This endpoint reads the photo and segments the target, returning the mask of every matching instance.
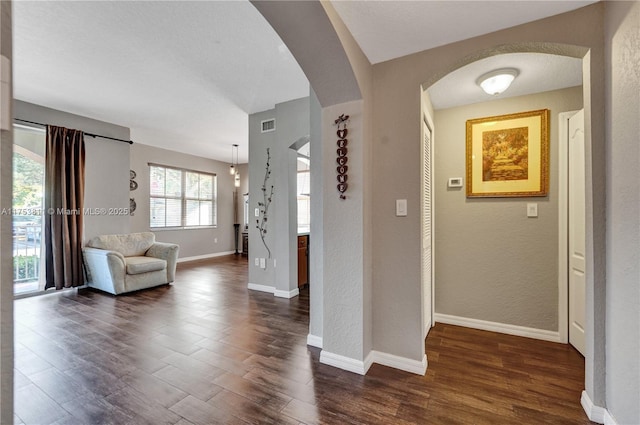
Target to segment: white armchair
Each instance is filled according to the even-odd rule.
[[[179,248],[177,244],[155,242],[155,235],[150,232],[116,235],[103,235],[92,238],[83,249],[87,278],[87,285],[114,294],[118,294],[170,283],[174,281]]]

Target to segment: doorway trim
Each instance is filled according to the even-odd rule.
[[[558,215],[559,219],[558,246],[558,331],[561,343],[568,344],[568,333],[569,329],[568,310],[569,295],[568,286],[569,284],[568,277],[569,268],[568,261],[568,167],[569,129],[568,120],[579,111],[575,110],[573,111],[560,112],[558,115],[559,123],[559,139],[558,159],[559,167],[558,182],[559,186],[558,199]]]
[[[435,325],[435,228],[435,202],[434,179],[435,174],[433,171],[435,147],[434,141],[435,137],[435,130],[434,121],[429,111],[424,105],[424,100],[421,98],[422,110],[421,130],[420,128],[422,149],[425,149],[424,142],[424,130],[426,126],[430,133],[430,152],[429,156],[430,164],[429,168],[430,174],[429,178],[430,184],[430,202],[431,212],[430,216],[431,258],[430,257],[431,264],[430,268],[431,274],[431,292],[430,301],[431,303],[429,325],[428,329],[424,308],[424,281],[422,260],[423,250],[421,245],[421,260],[422,314],[423,339],[426,339],[430,329]],[[423,206],[424,201],[422,194],[424,194],[423,181],[421,182],[421,211]],[[421,216],[421,244],[424,231],[423,227],[424,222]],[[421,97],[425,96],[425,88],[421,85]],[[421,164],[421,177],[424,172],[424,164]],[[424,158],[424,151],[420,157]]]

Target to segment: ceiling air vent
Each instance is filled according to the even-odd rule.
[[[275,131],[275,118],[267,120],[265,120],[261,121],[261,132],[264,133],[268,132]]]

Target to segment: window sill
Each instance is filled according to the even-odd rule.
[[[154,232],[174,231],[189,230],[200,230],[211,229],[215,229],[218,227],[213,225],[211,226],[196,226],[174,227],[165,227],[149,228],[149,231]]]

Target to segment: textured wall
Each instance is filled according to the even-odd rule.
[[[364,259],[363,252],[363,187],[364,183],[363,168],[364,139],[361,129],[363,116],[361,100],[323,109],[322,123],[323,127],[323,181],[324,247],[324,279],[323,350],[360,361],[369,353],[364,351],[365,294],[363,270]],[[345,194],[348,199],[340,201],[336,187],[336,135],[333,123],[340,114],[346,114],[351,116],[348,137],[348,189]]]
[[[267,286],[279,291],[288,292],[297,288],[297,220],[295,212],[296,204],[296,152],[289,147],[300,139],[309,136],[310,126],[309,97],[277,104],[274,109],[249,115],[249,200],[250,204],[249,247],[249,283]],[[271,175],[267,184],[267,191],[274,185],[274,195],[268,212],[267,233],[265,239],[273,257],[267,263],[266,270],[255,266],[254,258],[265,258],[269,255],[263,244],[256,226],[254,211],[263,200],[262,191],[267,157],[266,148],[270,148],[271,162]],[[261,133],[261,120],[276,118],[276,131]],[[274,259],[277,265],[274,269]]]
[[[606,15],[607,65],[610,83],[608,96],[607,125],[608,166],[607,181],[607,253],[606,364],[606,406],[618,424],[640,424],[640,192],[638,188],[640,153],[639,141],[640,123],[640,2],[612,2],[606,4]]]
[[[582,108],[582,87],[567,89],[435,111],[434,181],[435,205],[435,304],[437,313],[554,331],[558,330],[558,113]],[[465,177],[465,124],[468,119],[522,112],[539,109],[550,109],[550,184],[548,196],[532,198],[467,198],[465,188],[451,189],[446,186],[449,177]],[[526,203],[538,203],[538,218],[526,218]]]
[[[158,241],[176,243],[180,245],[180,258],[200,256],[233,251],[235,250],[234,231],[233,203],[234,179],[229,173],[229,167],[230,163],[218,161],[145,145],[140,143],[135,143],[131,148],[131,169],[137,173],[136,181],[139,187],[134,191],[129,192],[130,196],[135,198],[137,206],[135,213],[130,218],[132,232],[154,231]],[[162,230],[150,229],[149,224],[150,211],[149,198],[149,168],[148,163],[152,163],[217,174],[217,227],[204,229]],[[241,236],[239,236],[239,249],[241,245]]]
[[[323,196],[323,186],[322,182],[323,170],[323,158],[322,135],[321,127],[322,109],[315,93],[311,89],[310,98],[310,129],[311,183],[311,219],[309,247],[310,305],[309,334],[321,338],[323,334],[323,294],[324,270],[323,266],[324,250],[324,239],[323,235],[324,229]]]

